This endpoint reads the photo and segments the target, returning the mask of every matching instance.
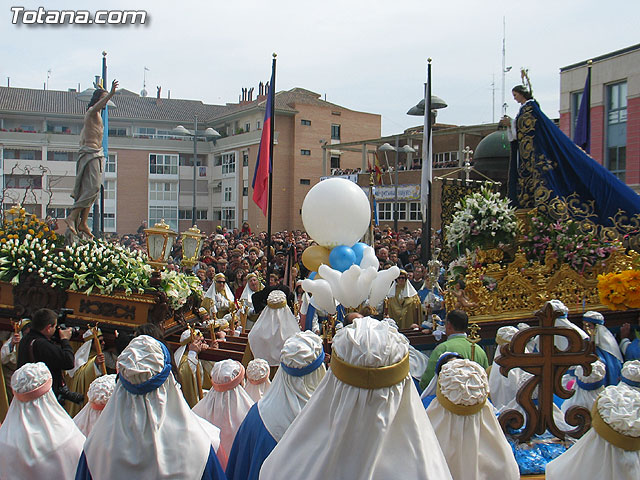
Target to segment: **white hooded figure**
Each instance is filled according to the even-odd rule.
[[[219,446],[220,432],[218,428],[203,420],[190,410],[171,372],[171,356],[165,345],[150,336],[142,335],[133,339],[118,357],[117,365],[119,373],[115,388],[100,417],[94,425],[84,446],[84,453],[78,465],[76,480],[88,480],[137,479],[142,480],[171,479],[224,479],[224,473],[216,455]]]
[[[559,300],[555,299],[549,301],[554,311],[561,314],[555,319],[554,324],[555,327],[571,328],[572,329],[579,333],[583,340],[589,340],[589,335],[580,328],[568,320],[569,309]],[[566,337],[558,335],[554,337],[554,345],[561,351],[566,351],[568,347],[568,341]]]
[[[52,391],[52,378],[49,370],[43,362],[25,364],[13,374],[11,384],[14,396],[4,422],[0,427],[0,479],[46,479],[65,480],[73,478],[82,452],[82,448],[85,438],[66,411],[61,407]]]
[[[585,377],[582,366],[577,366],[575,370],[576,378],[576,383],[573,396],[564,401],[561,407],[563,415],[573,406],[579,406],[591,410],[592,407],[599,394],[604,390],[606,369],[604,364],[599,360],[591,364],[592,369],[590,375]]]
[[[333,479],[365,480],[386,480],[398,478],[432,480],[437,479],[451,479],[445,458],[410,377],[407,339],[387,323],[367,317],[354,319],[352,324],[339,330],[333,340],[331,367],[307,404],[263,464],[260,473],[260,480],[304,478],[308,480]]]
[[[254,403],[252,399],[246,392],[243,387],[245,372],[243,365],[238,361],[227,359],[214,364],[211,374],[211,378],[213,387],[193,409],[193,412],[219,428],[221,441],[220,445],[225,454],[221,462],[226,469],[226,460],[231,449],[237,431],[249,410]]]
[[[620,385],[624,385],[639,392],[640,392],[640,360],[634,360],[632,361],[628,361],[624,363],[621,372],[621,376]]]
[[[251,408],[236,435],[226,471],[228,480],[257,480],[262,464],[307,403],[325,375],[324,354],[321,338],[312,332],[307,331],[298,333],[286,340],[282,350],[280,367],[275,376],[271,387],[260,401]]]
[[[509,344],[515,334],[519,332],[518,328],[511,326],[505,326],[499,328],[496,335],[496,341],[497,347],[489,376],[490,398],[493,405],[498,410],[514,399],[517,393],[519,375],[521,374],[522,370],[518,368],[511,369],[506,377],[501,374],[500,367],[496,362],[500,355],[500,349],[502,345]]]
[[[262,398],[269,388],[271,384],[269,377],[270,373],[270,367],[267,361],[263,359],[257,358],[249,362],[246,369],[246,377],[247,381],[245,385],[245,390],[255,403],[257,402]]]
[[[84,435],[88,436],[91,430],[98,419],[112,394],[115,388],[116,374],[109,374],[99,377],[91,383],[87,393],[88,402],[73,419],[74,422]]]
[[[554,424],[562,431],[568,431],[576,428],[570,426],[565,422],[563,413],[555,403],[552,405]],[[516,410],[521,413],[526,421],[527,416],[525,411],[515,397],[513,399],[500,409],[499,408],[498,416],[508,410]],[[534,376],[526,371],[521,370],[518,380],[517,391],[519,391],[524,385],[527,382]],[[538,398],[538,387],[536,387],[532,396],[534,400]]]
[[[444,364],[438,377],[438,384],[436,398],[426,410],[448,464],[453,479],[475,480],[488,479],[520,480],[519,467],[491,406],[488,402],[489,386],[486,373],[480,365],[468,359],[455,359]]]
[[[606,366],[605,385],[616,385],[620,380],[620,373],[624,360],[616,339],[605,325],[604,317],[600,312],[592,311],[588,311],[583,314],[583,323],[586,329],[593,328],[593,333],[594,341],[596,348],[596,353],[600,359]]]
[[[279,290],[275,290],[269,293],[267,300],[267,308],[263,309],[254,326],[249,333],[248,338],[249,345],[252,353],[255,358],[261,358],[266,360],[270,366],[278,366],[280,361],[280,354],[285,341],[290,337],[300,331],[299,325],[295,317],[287,305],[287,301],[285,293]]]
[[[599,396],[592,409],[592,428],[569,449],[557,458],[547,464],[545,474],[546,480],[594,479],[638,480],[640,470],[640,405],[640,393],[623,386],[608,386]]]
[[[421,378],[427,368],[429,360],[429,356],[409,344],[409,353],[410,373],[416,384],[418,386]],[[391,318],[387,318],[382,319],[397,329],[398,329],[397,323]]]

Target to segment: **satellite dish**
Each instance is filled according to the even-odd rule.
[[[140,93],[140,94],[142,97],[146,97],[148,94],[147,90],[143,88],[143,89]]]

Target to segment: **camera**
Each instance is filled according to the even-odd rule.
[[[64,405],[65,400],[69,401],[76,404],[82,404],[84,401],[84,395],[80,393],[71,391],[66,384],[57,392],[57,399],[60,404]]]

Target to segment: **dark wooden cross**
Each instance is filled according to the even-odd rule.
[[[503,345],[500,351],[501,355],[496,361],[500,366],[500,373],[506,377],[511,369],[519,368],[533,375],[519,390],[516,397],[526,414],[526,426],[524,416],[516,410],[507,410],[500,415],[499,420],[503,430],[507,433],[507,428],[518,429],[525,427],[515,438],[522,442],[526,442],[535,434],[543,434],[547,429],[558,438],[564,439],[566,435],[579,438],[590,428],[591,420],[589,411],[583,407],[573,406],[566,412],[565,421],[576,428],[566,432],[559,429],[553,419],[553,393],[564,399],[568,398],[574,393],[563,388],[562,377],[570,367],[581,365],[586,375],[591,373],[591,364],[599,358],[594,354],[595,348],[593,342],[585,342],[575,329],[554,327],[554,321],[559,315],[548,301],[543,308],[535,313],[539,321],[539,326],[526,329],[517,333],[509,344]],[[561,352],[554,344],[554,336],[566,337],[568,348]],[[527,353],[525,349],[528,342],[537,335],[539,352]],[[537,405],[533,398],[537,387]]]

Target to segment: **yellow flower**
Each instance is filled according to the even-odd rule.
[[[40,239],[41,237],[42,239],[43,233],[44,232],[39,232],[36,234],[36,238]]]
[[[6,238],[1,238],[0,241],[0,243],[6,243],[7,238],[6,240]]]
[[[46,226],[43,228],[44,232],[48,232],[49,230],[50,229]]]
[[[28,233],[32,235],[36,234],[35,233],[33,229],[28,229]]]
[[[51,237],[52,240],[56,240],[56,238],[57,238],[55,234],[52,234]]]

